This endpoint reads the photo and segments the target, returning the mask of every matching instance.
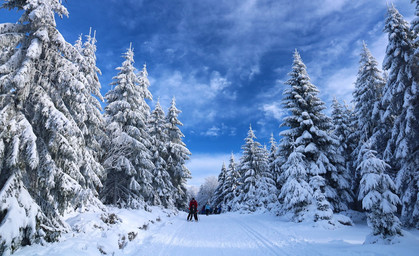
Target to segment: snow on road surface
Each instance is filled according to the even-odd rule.
[[[371,231],[365,224],[358,227],[340,227],[334,230],[325,229],[321,227],[315,227],[311,225],[286,222],[275,216],[265,215],[250,215],[228,214],[201,216],[199,222],[186,222],[186,215],[180,214],[171,221],[153,231],[148,238],[144,240],[138,251],[138,255],[224,255],[228,256],[239,255],[265,256],[270,255],[402,255],[418,255],[419,249],[419,237],[409,233],[406,238],[400,244],[392,245],[363,245],[366,235]]]
[[[277,239],[281,236],[274,236],[275,240],[269,237],[269,227],[263,226],[256,227],[261,223],[246,223],[247,218],[243,215],[220,215],[200,216],[200,222],[185,222],[186,217],[182,214],[171,222],[164,226],[147,240],[140,249],[141,255],[152,252],[153,255],[278,255],[278,253],[284,253],[281,247],[281,241]]]
[[[184,255],[203,256],[207,255],[216,256],[220,255],[231,256],[308,255],[312,256],[321,255],[419,255],[419,231],[405,231],[405,236],[400,239],[400,243],[391,245],[363,245],[365,238],[370,231],[364,222],[357,223],[353,226],[341,226],[332,230],[319,226],[314,223],[297,223],[289,222],[285,218],[264,214],[252,214],[248,215],[233,213],[206,216],[199,214],[199,222],[186,222],[186,213],[181,212],[176,216],[170,216],[167,212],[156,209],[151,212],[121,209],[112,209],[122,221],[112,225],[104,225],[98,214],[85,213],[74,216],[67,220],[77,233],[66,234],[61,242],[42,246],[38,245],[28,246],[18,251],[14,255],[31,255],[35,256],[52,255],[66,256],[71,255],[123,255],[150,256],[169,256]],[[127,237],[131,231],[137,235],[130,242]],[[142,227],[147,224],[147,228]]]

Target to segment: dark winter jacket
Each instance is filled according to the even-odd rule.
[[[189,210],[193,210],[196,211],[198,206],[197,201],[195,200],[191,200],[189,204]]]

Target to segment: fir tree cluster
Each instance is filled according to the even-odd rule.
[[[105,210],[104,204],[122,207],[147,209],[147,206],[156,205],[171,209],[184,208],[187,202],[186,181],[192,176],[184,164],[191,154],[182,140],[184,136],[179,127],[183,125],[178,119],[179,112],[174,97],[166,116],[158,101],[152,112],[146,101],[152,99],[146,66],[139,72],[134,66],[134,53],[131,45],[123,56],[124,60],[112,82],[113,87],[103,98],[100,92],[101,85],[98,78],[101,73],[96,64],[96,36],[90,32],[84,39],[81,35],[74,45],[67,43],[56,27],[54,15],[67,16],[68,12],[59,0],[9,0],[2,4],[2,8],[23,10],[23,14],[17,23],[0,23],[0,129],[0,254],[11,252],[24,245],[56,241],[62,232],[68,232],[70,228],[63,220],[63,214],[74,211]],[[101,103],[105,98],[107,103],[103,114]]]
[[[404,18],[393,5],[389,6],[384,30],[388,35],[388,44],[383,65],[384,72],[380,71],[378,64],[365,44],[363,45],[357,78],[353,95],[353,107],[334,99],[332,106],[331,117],[325,115],[326,104],[318,97],[319,90],[311,83],[305,65],[296,49],[293,64],[283,95],[282,105],[289,113],[281,123],[280,141],[277,145],[272,135],[269,152],[257,142],[251,127],[242,149],[242,156],[239,163],[235,163],[232,155],[228,168],[223,167],[218,179],[219,185],[212,199],[213,205],[220,207],[225,211],[236,211],[249,212],[270,210],[278,214],[289,214],[294,221],[325,221],[333,225],[334,213],[350,210],[366,211],[369,223],[373,231],[367,242],[378,242],[391,243],[396,236],[402,235],[401,226],[419,229],[419,86],[419,1],[412,1],[416,7],[416,16],[411,25]]]

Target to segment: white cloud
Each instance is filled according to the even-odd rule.
[[[191,171],[192,175],[192,179],[188,180],[188,185],[199,186],[204,183],[206,177],[213,176],[218,176],[221,170],[223,162],[228,166],[230,159],[231,154],[193,154],[190,159],[186,164],[187,168]],[[241,155],[235,155],[235,161],[237,162]]]
[[[327,79],[325,83],[324,89],[320,92],[320,96],[325,95],[324,99],[328,102],[332,102],[333,96],[340,100],[344,100],[349,103],[352,99],[352,93],[354,89],[354,84],[356,80],[357,71],[357,67],[350,67],[348,68],[343,68],[339,70],[334,71],[334,74]]]
[[[315,13],[319,15],[320,16],[324,16],[336,11],[341,11],[346,4],[347,4],[348,0],[321,0],[319,5],[317,6],[320,7],[315,9]]]
[[[230,127],[226,125],[223,123],[222,122],[220,126],[215,126],[215,125],[203,132],[201,132],[202,137],[203,136],[216,137],[223,135],[234,136],[236,135],[236,131],[237,129],[233,127]]]
[[[274,102],[272,103],[264,104],[262,105],[262,109],[265,113],[265,116],[272,117],[277,120],[282,122],[282,118],[286,113],[282,107],[280,102]]]
[[[201,135],[208,136],[216,137],[220,135],[220,128],[214,126],[212,127],[205,132],[201,133]]]
[[[227,78],[222,76],[218,71],[214,71],[208,74],[208,69],[204,67],[203,69],[197,68],[194,70],[189,70],[188,73],[177,70],[170,72],[167,70],[149,70],[151,86],[150,89],[154,97],[159,97],[163,108],[167,109],[170,103],[171,98],[175,96],[178,108],[183,112],[181,119],[184,120],[185,127],[194,126],[198,124],[207,124],[213,121],[217,116],[221,107],[216,104],[218,99],[222,98],[229,99],[234,99],[236,95],[233,91],[232,94],[229,90],[231,83]]]

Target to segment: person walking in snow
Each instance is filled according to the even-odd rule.
[[[210,211],[210,206],[208,202],[205,206],[205,210],[207,217]]]
[[[192,221],[192,216],[194,216],[195,221],[198,221],[197,213],[197,209],[198,205],[196,200],[193,197],[189,204],[189,213],[187,219],[188,221]]]

